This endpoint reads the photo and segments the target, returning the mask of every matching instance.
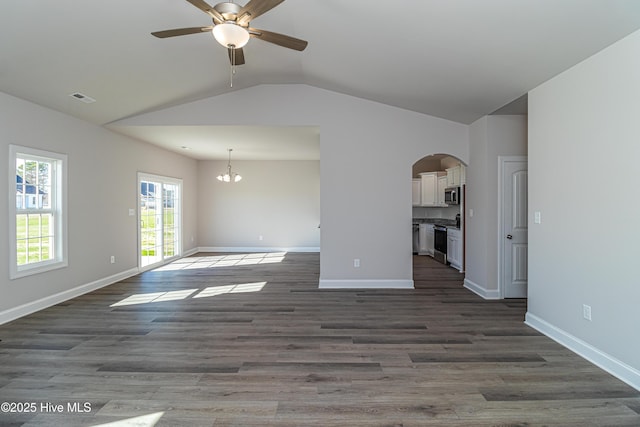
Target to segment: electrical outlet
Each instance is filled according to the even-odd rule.
[[[263,236],[261,235],[259,235],[259,240],[262,241],[263,240]]]
[[[360,266],[360,259],[354,259],[353,264],[355,268],[359,268]]]
[[[111,256],[110,259],[110,263],[113,264],[115,263],[115,256]]]
[[[583,305],[583,316],[585,320],[591,321],[592,319],[592,311],[591,306],[584,304]]]

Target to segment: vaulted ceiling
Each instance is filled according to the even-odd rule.
[[[541,83],[640,28],[640,0],[407,0],[399,2],[374,2],[370,0],[288,0],[251,22],[251,26],[307,40],[310,44],[302,53],[252,38],[244,49],[246,64],[238,67],[230,88],[230,68],[226,50],[207,33],[164,39],[153,38],[151,32],[165,29],[211,25],[211,18],[185,0],[117,0],[101,1],[55,0],[3,0],[0,4],[0,91],[102,125],[135,115],[260,84],[306,84],[467,124],[510,103]],[[79,92],[97,100],[87,105],[69,95]],[[162,146],[162,141],[151,132],[136,137]]]

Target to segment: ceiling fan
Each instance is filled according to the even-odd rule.
[[[213,25],[205,27],[191,27],[152,32],[155,37],[165,38],[207,32],[212,32],[216,40],[227,49],[232,67],[236,65],[241,65],[245,63],[243,48],[250,38],[256,38],[284,47],[300,51],[305,49],[308,42],[294,37],[250,27],[249,25],[252,20],[272,9],[285,0],[250,0],[244,7],[232,2],[224,2],[211,6],[203,0],[185,0],[212,17]]]

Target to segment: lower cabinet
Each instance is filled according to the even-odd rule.
[[[419,224],[419,255],[428,255],[433,256],[434,252],[434,235],[433,224],[425,224]]]
[[[447,231],[447,260],[451,266],[460,270],[462,266],[462,246],[461,231],[456,229],[448,228]]]

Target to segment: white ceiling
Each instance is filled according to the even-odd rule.
[[[150,111],[261,84],[276,83],[303,83],[467,124],[514,101],[539,84],[640,28],[640,0],[407,0],[400,2],[374,2],[370,0],[288,0],[251,22],[252,26],[308,40],[310,45],[302,53],[252,39],[244,49],[247,63],[237,69],[233,88],[229,88],[229,65],[226,50],[206,33],[166,39],[155,38],[149,33],[164,29],[211,25],[211,19],[185,0],[111,0],[107,1],[49,0],[1,0],[0,5],[0,91],[102,125]],[[226,147],[235,140],[225,140],[225,146],[201,143],[224,133],[247,141],[243,129],[209,127],[193,129],[168,125],[161,128],[128,129],[134,137],[179,151],[181,145],[194,145],[182,153],[197,158],[226,158]],[[305,129],[307,138],[317,140],[317,128],[253,132],[253,137],[269,134],[269,139],[294,144]],[[69,96],[78,91],[98,101],[87,105]],[[176,135],[183,137],[178,144],[169,138]]]
[[[138,139],[152,141],[157,145],[169,150],[174,151],[199,160],[228,159],[228,148],[233,149],[232,160],[320,160],[319,146],[320,138],[320,128],[313,126],[270,127],[260,126],[127,126],[114,128],[116,131]]]

